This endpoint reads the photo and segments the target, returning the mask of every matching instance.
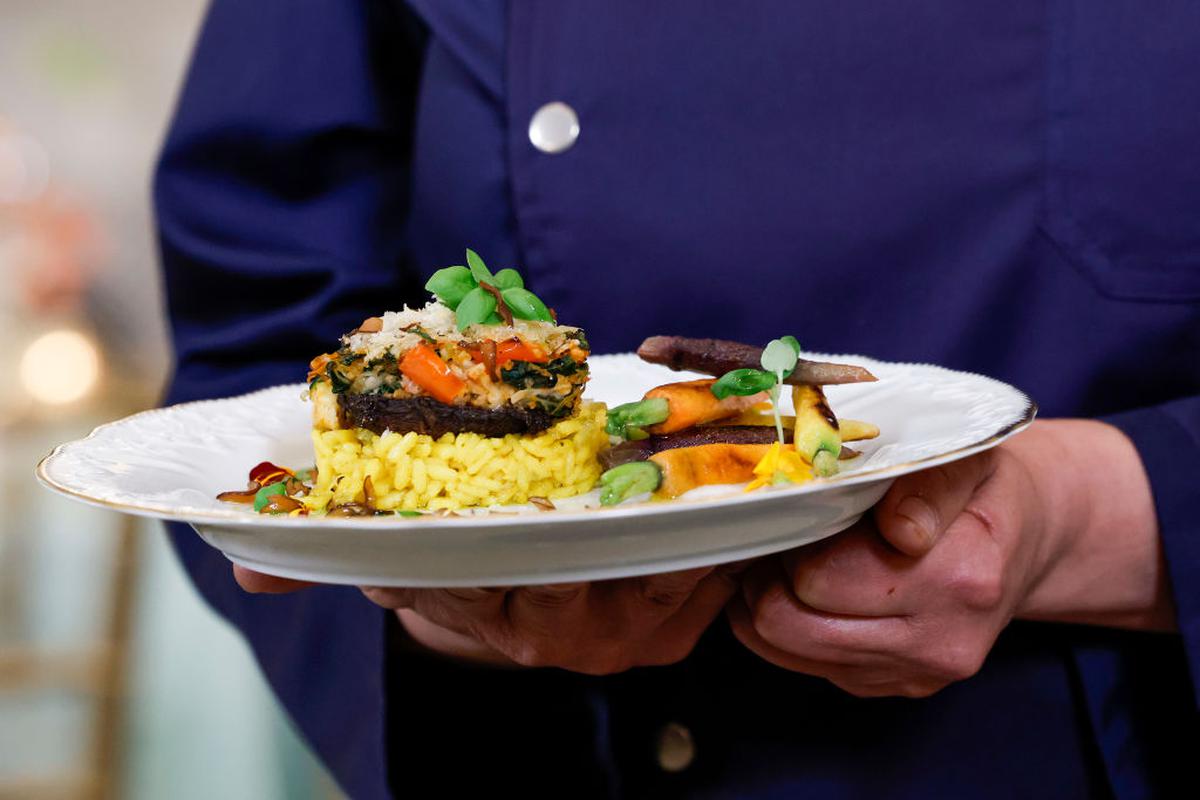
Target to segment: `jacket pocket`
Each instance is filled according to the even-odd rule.
[[[1167,302],[1200,301],[1200,4],[1191,0],[1167,0],[1148,6],[1133,2],[1097,3],[1092,0],[1048,0],[1049,22],[1046,147],[1046,199],[1043,229],[1102,293],[1115,298]]]

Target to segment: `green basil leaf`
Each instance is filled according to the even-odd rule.
[[[394,512],[399,516],[404,517],[420,517],[425,515],[422,512],[413,510],[406,510],[402,509]]]
[[[730,396],[747,396],[771,389],[777,382],[776,376],[769,372],[746,368],[729,371],[716,381],[711,388],[713,395],[722,400]]]
[[[468,248],[466,251],[467,260],[470,271],[476,282],[486,282],[494,285],[495,281],[494,277],[484,263],[480,256],[474,251]]]
[[[536,320],[552,322],[553,318],[544,303],[531,292],[523,288],[510,288],[502,291],[502,296],[515,317],[527,320]]]
[[[524,283],[522,278],[516,270],[511,268],[505,268],[495,273],[494,278],[494,285],[501,290],[516,288],[524,288]]]
[[[764,349],[760,359],[763,369],[773,373],[787,373],[794,369],[798,359],[798,352],[788,343],[780,339],[775,339],[768,343]]]
[[[458,305],[456,311],[457,328],[462,331],[471,325],[485,323],[494,314],[496,307],[496,301],[495,297],[480,287],[476,287],[466,294]]]
[[[470,270],[462,266],[453,266],[437,270],[425,284],[425,289],[435,295],[446,306],[454,310],[469,291],[477,286]]]

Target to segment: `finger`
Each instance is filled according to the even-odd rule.
[[[864,520],[837,536],[781,554],[780,559],[793,593],[803,604],[819,611],[841,615],[868,617],[903,616],[918,610],[920,593],[914,588],[916,574],[922,572],[924,562],[899,553],[884,541],[871,520]]]
[[[387,609],[394,610],[412,608],[416,601],[417,594],[420,590],[409,588],[377,587],[359,587],[361,592],[373,603]]]
[[[921,556],[930,550],[953,520],[961,513],[979,486],[985,482],[995,469],[994,453],[988,451],[978,455],[898,478],[875,509],[875,520],[884,539],[901,552],[911,556]]]
[[[843,678],[858,667],[838,661],[825,661],[802,657],[775,646],[764,639],[755,628],[752,613],[742,596],[736,594],[728,604],[726,612],[733,633],[740,642],[759,657],[779,667],[809,675],[830,679]]]
[[[820,612],[802,603],[791,591],[779,567],[773,573],[755,570],[743,583],[741,594],[750,612],[754,629],[766,642],[795,656],[815,661],[866,665],[883,663],[891,654],[902,652],[910,637],[909,625],[904,617],[860,617]]]
[[[861,698],[898,696],[911,697],[926,697],[943,685],[903,679],[887,668],[861,666],[829,661],[816,661],[799,657],[773,646],[761,638],[753,627],[750,612],[740,597],[735,597],[728,607],[728,615],[732,631],[737,639],[752,652],[776,666],[827,680],[842,690]]]
[[[581,633],[585,629],[584,620],[588,610],[590,587],[588,583],[576,583],[519,587],[508,597],[505,610],[507,621],[513,636],[519,636],[524,639],[563,638]]]
[[[687,656],[694,648],[698,640],[735,595],[739,586],[736,571],[718,568],[702,579],[682,606],[650,638],[651,647],[644,656],[643,663],[647,665],[664,665],[678,662]]]
[[[237,564],[233,564],[233,573],[235,580],[244,591],[251,593],[276,594],[288,593],[318,585],[312,582],[303,581],[280,577],[257,572]]]
[[[655,611],[661,611],[668,615],[673,613],[686,603],[699,584],[713,572],[715,567],[710,566],[687,570],[639,577],[632,579],[631,598]]]
[[[407,636],[407,641],[415,644],[420,647],[458,660],[493,666],[515,666],[511,660],[474,638],[431,623],[411,609],[401,609],[395,612],[398,619]]]
[[[494,638],[496,631],[503,628],[505,621],[505,603],[510,590],[498,586],[477,588],[412,589],[411,603],[406,606],[436,625],[486,641],[490,637]]]

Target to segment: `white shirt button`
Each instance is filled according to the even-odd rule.
[[[579,137],[580,129],[578,117],[573,108],[562,102],[556,101],[545,104],[535,112],[531,119],[528,134],[531,143],[539,150],[545,153],[554,154],[563,152],[571,147]]]
[[[664,726],[659,733],[657,744],[657,760],[660,768],[667,772],[675,773],[685,770],[693,763],[696,753],[696,748],[690,731],[681,724],[672,722]]]

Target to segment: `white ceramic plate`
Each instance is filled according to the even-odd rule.
[[[594,492],[547,513],[528,507],[515,513],[456,517],[311,518],[257,515],[247,508],[215,501],[216,493],[243,486],[248,468],[264,459],[297,468],[312,465],[308,404],[302,400],[303,385],[281,386],[238,397],[192,403],[144,412],[98,428],[87,438],[62,445],[38,464],[37,475],[48,488],[81,501],[126,513],[189,522],[205,540],[237,562],[266,573],[332,583],[385,586],[519,585],[632,576],[740,560],[783,550],[824,538],[849,526],[881,498],[895,477],[989,449],[1030,424],[1037,409],[1024,393],[996,380],[928,365],[885,363],[862,357],[805,354],[809,357],[865,365],[880,379],[875,383],[827,387],[829,402],[839,417],[872,421],[883,430],[879,439],[854,445],[864,453],[831,479],[744,494],[740,486],[706,487],[674,501],[633,503],[599,508]],[[651,386],[692,376],[645,363],[631,355],[593,356],[587,397],[614,404],[637,399]]]

